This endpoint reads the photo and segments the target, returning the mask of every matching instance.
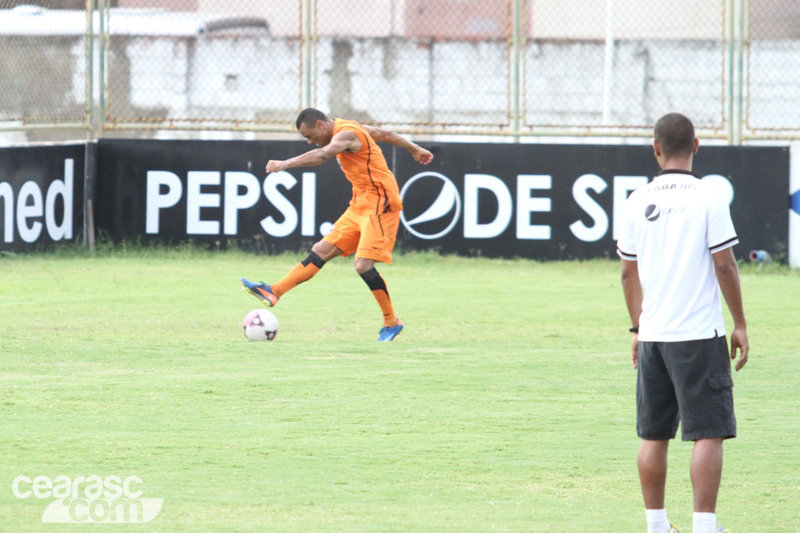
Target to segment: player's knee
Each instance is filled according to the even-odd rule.
[[[374,267],[374,261],[368,259],[360,258],[356,258],[354,265],[356,270],[359,275],[362,275],[370,270]]]
[[[341,254],[341,250],[336,247],[330,243],[324,240],[320,240],[312,246],[311,251],[325,261],[332,259]]]
[[[311,251],[321,256],[324,252],[325,245],[324,247],[324,245],[325,241],[320,241],[316,242],[312,247]]]

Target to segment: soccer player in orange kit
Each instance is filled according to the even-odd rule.
[[[309,143],[320,147],[288,160],[270,160],[265,168],[268,174],[292,168],[320,165],[332,157],[336,157],[346,177],[352,184],[353,196],[348,208],[335,223],[333,231],[315,244],[307,258],[300,262],[281,280],[273,284],[255,283],[241,278],[244,289],[261,300],[266,307],[273,307],[284,294],[301,283],[309,280],[331,259],[340,255],[347,256],[355,253],[355,268],[370,289],[383,313],[383,326],[380,330],[378,342],[391,342],[405,327],[396,315],[384,280],[375,268],[376,261],[391,264],[402,204],[396,180],[376,142],[387,142],[408,150],[416,161],[426,165],[434,159],[432,153],[391,131],[338,118],[331,119],[317,109],[307,108],[297,116],[296,127]]]

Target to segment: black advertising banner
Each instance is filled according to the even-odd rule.
[[[659,172],[650,146],[621,146],[435,143],[427,145],[435,155],[434,163],[422,167],[406,151],[389,146],[382,147],[398,179],[405,207],[398,239],[398,249],[434,249],[444,253],[544,259],[615,257],[616,232],[627,195],[653,178]],[[304,141],[162,141],[100,140],[98,148],[98,175],[95,204],[96,227],[116,240],[134,239],[176,242],[188,240],[222,246],[231,241],[269,252],[296,250],[319,240],[348,205],[352,191],[336,162],[266,175],[264,169],[268,160],[290,158],[311,149]],[[752,249],[764,249],[777,256],[785,255],[788,238],[787,207],[790,151],[785,148],[702,146],[695,160],[695,171],[701,178],[714,182],[730,202],[732,216],[741,243],[735,250],[740,258]]]
[[[304,142],[220,141],[166,141],[100,140],[98,146],[95,225],[101,235],[107,234],[115,240],[138,239],[143,241],[176,242],[191,240],[200,243],[223,246],[229,242],[237,242],[248,248],[276,252],[294,250],[318,240],[347,207],[351,196],[351,188],[334,159],[318,167],[298,169],[266,175],[265,168],[268,159],[286,159],[307,151],[310,147]]]
[[[0,251],[30,251],[49,247],[56,242],[73,240],[83,231],[84,158],[85,144],[70,145],[19,147],[0,148]]]
[[[435,157],[434,163],[422,170],[409,158],[397,157],[396,174],[404,193],[403,248],[424,249],[434,246],[446,253],[479,254],[490,257],[522,257],[542,259],[565,259],[615,256],[616,230],[621,227],[622,207],[629,193],[653,179],[659,171],[651,146],[616,146],[509,144],[447,144],[430,146]],[[787,205],[789,170],[789,148],[701,146],[694,160],[694,172],[700,177],[719,185],[720,193],[729,199],[732,218],[741,244],[734,249],[737,257],[743,257],[752,249],[765,249],[775,256],[785,256],[788,243]]]

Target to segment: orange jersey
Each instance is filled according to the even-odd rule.
[[[346,129],[354,132],[361,142],[361,148],[355,153],[343,152],[336,155],[337,159],[347,179],[352,183],[353,195],[350,205],[353,210],[361,215],[378,214],[402,210],[402,205],[397,182],[394,175],[389,169],[381,149],[359,122],[340,119],[336,118],[334,128],[334,135]]]

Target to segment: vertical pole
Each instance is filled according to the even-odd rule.
[[[613,74],[614,52],[615,45],[614,38],[615,0],[607,0],[606,5],[606,27],[605,46],[604,79],[603,112],[603,125],[609,125],[611,121],[611,94],[613,87]]]
[[[744,68],[744,43],[747,38],[747,28],[746,21],[748,17],[748,9],[747,0],[739,0],[738,36],[737,45],[737,65],[738,81],[736,95],[734,115],[735,115],[735,122],[734,143],[741,146],[742,140],[743,123],[745,119],[743,111],[744,89],[746,82]]]
[[[512,0],[512,51],[511,55],[512,81],[512,119],[513,139],[516,144],[521,139],[519,134],[521,125],[521,93],[522,89],[521,76],[521,65],[522,55],[521,34],[522,12],[521,4],[522,0]]]
[[[106,61],[108,54],[106,27],[108,13],[107,0],[97,0],[98,32],[98,41],[96,46],[96,50],[99,66],[96,80],[95,89],[97,96],[96,133],[96,137],[102,136],[106,117]]]
[[[790,176],[789,193],[790,197],[789,210],[789,263],[792,268],[800,268],[800,142],[795,141],[791,144],[790,153]]]
[[[97,118],[94,92],[95,86],[95,65],[94,56],[96,48],[95,41],[94,10],[94,0],[86,0],[85,6],[87,19],[86,46],[86,71],[85,75],[86,91],[86,100],[87,138],[85,146],[84,161],[83,229],[82,234],[84,246],[94,253],[95,248],[95,237],[93,207],[94,185],[96,173],[96,137],[97,133],[96,122]]]
[[[90,140],[85,144],[84,179],[84,213],[83,228],[84,246],[88,248],[90,252],[95,252],[95,232],[93,206],[96,178],[97,144],[96,140]]]
[[[302,38],[303,44],[302,48],[303,60],[302,85],[303,86],[301,99],[303,108],[312,107],[315,103],[313,100],[313,92],[314,74],[313,70],[314,58],[312,57],[314,50],[312,43],[313,35],[313,18],[315,15],[315,9],[313,0],[304,0],[301,6],[302,16]]]
[[[85,4],[87,29],[86,30],[86,59],[85,82],[86,86],[85,99],[86,99],[85,106],[87,125],[87,140],[92,140],[94,133],[94,52],[94,39],[95,41],[93,18],[94,0],[86,0]]]
[[[736,22],[734,0],[726,0],[725,9],[725,23],[724,27],[726,43],[725,68],[726,68],[726,98],[724,102],[724,118],[726,126],[727,142],[730,146],[734,144],[734,88],[735,84],[734,77],[734,29]]]

